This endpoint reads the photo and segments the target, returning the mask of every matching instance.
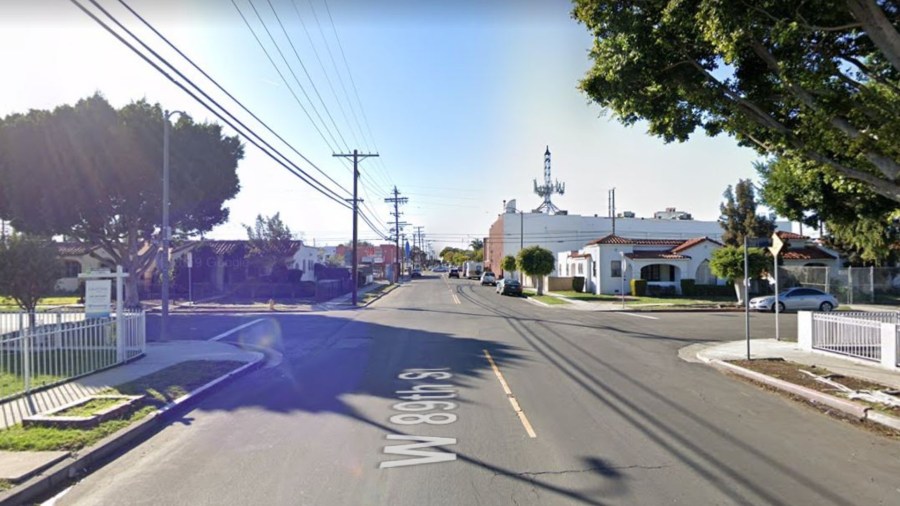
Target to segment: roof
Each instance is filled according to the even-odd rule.
[[[799,234],[791,232],[785,231],[775,231],[778,237],[784,240],[806,240],[810,238]]]
[[[684,242],[681,245],[677,246],[671,250],[674,253],[679,253],[686,250],[703,243],[704,242],[708,241],[720,246],[723,244],[708,237],[699,237],[697,238],[691,239]]]
[[[783,250],[782,257],[785,260],[803,260],[824,259],[831,260],[835,259],[835,256],[819,248],[810,246],[810,247],[797,248],[793,249]]]
[[[690,259],[691,257],[667,251],[637,251],[630,253],[625,253],[625,257],[632,259],[660,259],[673,260]]]
[[[205,240],[200,243],[198,247],[209,247],[215,255],[228,255],[237,252],[242,248],[248,247],[250,243],[248,240]],[[302,241],[294,240],[289,243],[282,252],[287,256],[293,255],[302,244]]]
[[[71,242],[65,242],[61,243],[56,243],[60,256],[81,256],[87,254],[96,248],[96,246],[91,246],[85,243]]]
[[[624,238],[614,234],[610,234],[594,241],[589,242],[588,245],[616,244],[627,245],[667,246],[678,246],[685,242],[685,240],[679,239],[636,239]]]
[[[573,252],[573,253],[569,255],[569,258],[591,258],[592,255],[588,253],[582,254],[581,254],[577,252]]]

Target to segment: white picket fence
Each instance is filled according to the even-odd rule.
[[[123,312],[121,323],[116,317],[86,319],[84,313],[57,312],[53,313],[0,313],[0,400],[29,393],[36,388],[61,383],[124,362],[144,353],[146,345],[145,315],[143,311]],[[120,344],[117,338],[118,334],[123,338]],[[118,328],[121,324],[121,334]]]

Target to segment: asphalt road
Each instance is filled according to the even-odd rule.
[[[472,504],[679,504],[702,505],[737,504],[900,504],[900,445],[698,364],[679,360],[676,350],[694,342],[741,339],[744,334],[742,313],[597,313],[538,306],[524,299],[503,297],[473,282],[425,277],[400,288],[365,310],[279,316],[232,337],[276,350],[284,357],[206,399],[185,417],[69,489],[55,504],[311,504],[467,505]],[[753,336],[772,337],[773,315],[752,315]],[[202,335],[217,317],[205,315],[189,323]],[[524,416],[518,416],[490,361],[494,363]],[[794,316],[784,315],[783,333],[795,333]]]

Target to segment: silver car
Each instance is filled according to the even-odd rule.
[[[778,295],[778,311],[795,310],[807,310],[830,311],[839,305],[837,299],[833,296],[818,289],[803,287],[796,287],[785,290]],[[749,303],[750,309],[761,311],[769,311],[774,312],[776,305],[776,299],[774,295],[769,296],[752,298]]]

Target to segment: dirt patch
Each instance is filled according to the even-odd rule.
[[[730,361],[732,364],[817,391],[845,398],[847,397],[837,388],[817,380],[802,371],[808,371],[820,376],[829,376],[829,380],[855,390],[884,391],[893,391],[891,387],[865,380],[835,374],[824,368],[813,365],[800,364],[779,359],[758,359],[754,360],[740,360]],[[900,417],[900,408],[884,404],[868,402],[854,398],[855,402],[861,403],[885,413]]]

